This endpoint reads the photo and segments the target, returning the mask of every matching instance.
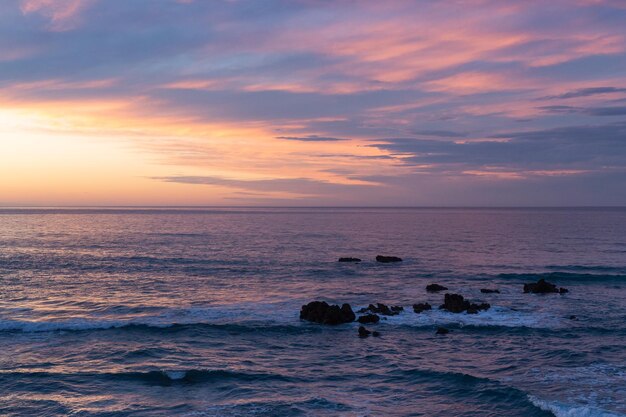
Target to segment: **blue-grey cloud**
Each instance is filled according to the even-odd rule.
[[[602,94],[617,93],[622,93],[626,92],[626,88],[610,87],[592,87],[588,88],[584,88],[571,91],[562,94],[549,96],[541,97],[541,99],[567,99],[572,98],[585,97]]]
[[[580,107],[560,105],[552,105],[548,106],[540,106],[539,109],[548,113],[563,114],[584,114],[592,116],[622,116],[626,115],[626,106],[616,106],[594,107]]]
[[[547,170],[574,169],[600,171],[607,169],[626,169],[626,122],[605,125],[574,126],[532,131],[503,133],[491,136],[498,141],[478,141],[456,142],[437,140],[424,140],[408,138],[385,139],[385,142],[371,145],[379,149],[405,156],[402,160],[405,164],[422,166],[426,164],[434,164],[433,170],[439,171],[452,169],[456,170],[479,169],[491,166],[496,166],[516,170]]]
[[[411,133],[422,136],[433,136],[438,137],[457,138],[466,137],[467,135],[466,133],[453,131],[449,130],[415,130]]]

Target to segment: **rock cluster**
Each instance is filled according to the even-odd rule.
[[[542,279],[541,279],[535,283],[524,284],[524,293],[544,294],[549,293],[558,293],[563,294],[568,292],[568,290],[564,288],[559,288],[555,285]]]
[[[323,301],[314,301],[302,306],[300,313],[300,319],[322,324],[335,325],[354,321],[356,317],[350,305],[348,304],[344,304],[340,307],[337,305],[330,305]]]
[[[381,303],[375,304],[377,305],[371,304],[366,308],[359,310],[359,313],[365,313],[367,312],[389,316],[397,315],[405,309],[401,306],[392,306],[390,307],[386,305]]]
[[[405,309],[401,306],[388,306],[381,303],[372,304],[358,311],[363,314],[357,318],[349,304],[337,305],[331,305],[323,301],[314,301],[302,306],[300,313],[300,319],[322,324],[335,325],[357,321],[362,324],[377,324],[381,319],[380,315],[385,316],[395,316]],[[445,293],[444,302],[438,308],[454,313],[462,313],[473,314],[490,309],[491,305],[487,303],[473,303],[466,299],[461,294]],[[534,283],[524,284],[524,293],[544,294],[549,293],[568,293],[567,289],[555,285],[542,279]],[[433,309],[428,302],[413,304],[413,311],[418,314]],[[360,337],[379,336],[379,332],[367,330],[364,326],[359,326],[358,333]],[[437,292],[449,289],[439,284],[428,284],[425,289],[430,292]],[[401,258],[380,255],[375,259],[379,262],[400,262]],[[483,288],[479,291],[484,294],[500,293],[499,289],[489,289]],[[361,262],[359,258],[339,258],[339,262]],[[435,333],[439,335],[447,334],[451,331],[443,327],[439,327]],[[568,319],[577,320],[577,316],[571,315]]]
[[[482,310],[488,310],[491,306],[487,303],[475,304],[465,300],[463,296],[458,294],[452,294],[446,293],[444,297],[444,303],[438,308],[444,309],[450,312],[455,313],[461,313],[465,311],[469,314],[475,314]]]

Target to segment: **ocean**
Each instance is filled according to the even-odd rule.
[[[626,415],[626,208],[449,209],[271,208],[142,209],[4,209],[0,210],[0,416],[506,416],[609,417]],[[372,303],[403,306],[405,311],[365,327],[380,332],[380,337],[357,337],[358,322],[329,326],[299,320],[300,307],[313,300],[350,304],[355,311]],[[438,309],[447,291],[492,305],[477,314],[457,314]],[[565,294],[526,294],[522,286],[542,278],[570,291]],[[375,261],[377,255],[398,255],[404,262],[383,264]],[[434,308],[416,315],[411,306],[426,301]],[[431,294],[424,288],[431,283],[445,285],[449,290]],[[363,259],[360,263],[337,263],[344,255]],[[436,328],[445,326],[451,333],[437,336]],[[497,289],[501,293],[483,294],[481,288]]]

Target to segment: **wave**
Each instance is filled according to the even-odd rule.
[[[537,329],[551,329],[563,326],[564,320],[546,313],[532,312],[525,312],[497,306],[492,306],[488,311],[481,311],[477,314],[470,314],[464,313],[456,314],[435,308],[431,310],[416,314],[411,311],[406,311],[399,315],[389,317],[384,321],[385,323],[405,325],[416,327],[428,327],[442,325],[455,325],[461,327],[469,326],[476,327],[532,328]]]
[[[546,266],[546,270],[547,269],[559,271],[588,271],[607,272],[611,272],[621,274],[626,274],[626,266],[619,267],[615,266],[595,265],[550,265]]]
[[[156,370],[150,371],[89,373],[89,372],[66,373],[48,372],[21,372],[17,371],[7,372],[0,372],[0,379],[8,378],[23,379],[52,379],[56,381],[61,380],[77,378],[83,380],[92,378],[97,379],[103,379],[117,381],[136,381],[150,384],[165,385],[169,385],[177,383],[198,383],[221,382],[230,380],[245,381],[273,381],[294,382],[294,378],[272,373],[258,373],[225,370],[193,369],[191,370]]]
[[[331,412],[335,415],[370,415],[369,412],[354,414],[354,409],[348,404],[314,396],[305,398],[285,401],[268,399],[265,401],[254,400],[250,401],[238,401],[233,404],[225,404],[209,406],[203,410],[190,412],[183,415],[185,417],[238,417],[261,416],[294,416],[311,415],[311,411],[319,412],[322,415],[327,415]]]
[[[202,328],[227,331],[246,332],[257,332],[261,330],[268,332],[291,333],[315,332],[323,330],[321,326],[309,327],[302,326],[297,323],[293,325],[283,324],[275,324],[268,322],[224,323],[191,322],[187,323],[160,323],[149,320],[102,320],[75,319],[62,321],[42,321],[0,320],[0,332],[42,333],[47,332],[74,332],[104,330],[151,331],[168,332],[174,332]]]
[[[528,398],[533,404],[542,410],[550,412],[556,417],[625,417],[625,415],[611,412],[588,406],[566,404],[555,401],[548,401],[540,399],[537,397],[529,395]]]
[[[0,319],[0,332],[17,332],[30,333],[62,331],[66,332],[118,329],[140,331],[176,332],[198,327],[219,330],[231,330],[243,332],[260,330],[285,333],[320,332],[331,327],[300,321],[298,317],[299,305],[293,302],[283,303],[238,304],[209,307],[195,307],[175,309],[165,309],[158,314],[130,315],[79,317],[62,320],[31,320],[19,318],[14,319],[10,318]],[[482,311],[477,314],[456,314],[435,308],[416,315],[410,306],[405,306],[405,311],[396,316],[382,316],[381,324],[428,328],[442,325],[484,327],[548,329],[571,327],[571,321],[543,311],[522,311],[494,305],[487,311]],[[353,323],[337,326],[338,329],[359,324]]]
[[[104,330],[121,330],[175,332],[200,327],[209,329],[244,332],[261,330],[274,332],[287,333],[319,332],[324,330],[358,325],[358,322],[332,327],[299,321],[297,311],[275,315],[256,315],[247,310],[238,314],[231,311],[222,311],[211,309],[192,309],[193,313],[187,311],[150,316],[122,319],[74,318],[74,319],[51,321],[32,321],[12,319],[0,319],[0,332],[38,333],[43,332],[70,332]],[[477,314],[456,314],[436,309],[418,314],[413,313],[408,306],[403,313],[396,316],[382,316],[381,324],[429,328],[434,326],[445,325],[459,326],[549,329],[561,327],[566,320],[541,313],[518,311],[502,307],[495,306],[487,311],[482,311]]]
[[[598,282],[602,282],[621,281],[626,282],[626,275],[622,274],[598,274],[584,273],[564,272],[560,271],[558,272],[536,273],[506,273],[498,274],[498,278],[507,279],[513,279],[533,281],[543,278],[549,280],[563,281]]]

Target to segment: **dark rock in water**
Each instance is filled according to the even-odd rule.
[[[470,305],[472,306],[476,306],[476,307],[480,312],[480,310],[484,310],[485,311],[490,309],[491,305],[488,303],[482,303],[477,305],[475,304]]]
[[[438,308],[447,310],[453,313],[461,313],[465,311],[469,314],[476,314],[482,310],[488,310],[491,306],[487,303],[475,304],[465,300],[463,296],[458,294],[450,294],[446,293],[444,297],[444,303]]]
[[[379,337],[380,335],[381,334],[377,331],[373,331],[372,334],[373,337]]]
[[[374,314],[366,314],[368,315],[361,316],[358,318],[358,322],[364,324],[377,323],[380,321],[380,317],[378,315]]]
[[[497,289],[486,289],[484,288],[479,290],[481,291],[479,292],[487,294],[494,293],[498,293],[499,295],[500,291]]]
[[[338,259],[338,262],[361,262],[361,259],[357,258],[349,257],[342,257]]]
[[[436,334],[440,335],[444,335],[449,333],[450,331],[449,329],[442,327],[438,327],[436,331]]]
[[[421,313],[424,311],[431,310],[432,308],[432,306],[428,303],[419,303],[413,305],[413,309],[415,313]]]
[[[363,338],[368,337],[371,333],[371,331],[367,330],[365,327],[361,326],[358,329],[358,333],[359,337]]]
[[[575,315],[570,315],[569,318],[571,320],[578,320],[577,316]]]
[[[448,290],[448,288],[444,286],[437,284],[430,284],[426,286],[426,290],[429,292],[437,292],[445,290]]]
[[[323,301],[314,301],[302,306],[300,314],[300,319],[322,324],[335,325],[354,321],[356,317],[349,304],[344,304],[340,307],[336,305],[330,305]]]
[[[377,305],[371,304],[366,308],[359,310],[359,313],[367,313],[367,312],[389,316],[398,315],[400,311],[402,311],[405,309],[401,306],[392,306],[390,307],[380,303],[375,304]]]
[[[381,263],[385,263],[402,262],[402,259],[398,257],[392,256],[385,256],[380,255],[376,256],[376,261]]]
[[[545,279],[541,279],[536,283],[532,283],[524,284],[524,293],[544,294],[549,293],[559,293],[563,294],[568,292],[568,290],[564,288],[557,288],[557,286],[549,282],[545,281]]]
[[[454,313],[460,313],[466,310],[470,307],[470,302],[464,299],[463,295],[456,294],[452,294],[446,293],[444,297],[444,304],[440,305],[440,309],[444,309]]]
[[[478,309],[474,306],[470,305],[471,306],[466,309],[467,314],[476,314],[478,313]]]

